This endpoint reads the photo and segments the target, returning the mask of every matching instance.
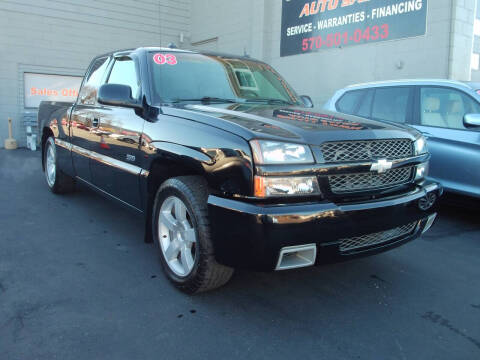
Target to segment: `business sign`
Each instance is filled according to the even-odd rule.
[[[74,102],[77,98],[82,79],[82,77],[57,75],[30,73],[24,73],[24,106],[27,108],[38,108],[41,101],[55,101]]]
[[[282,15],[281,56],[286,56],[354,45],[425,35],[426,31],[427,5],[427,0],[322,0],[316,1],[296,0],[283,0]]]

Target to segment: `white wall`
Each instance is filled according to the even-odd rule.
[[[14,136],[24,147],[25,138],[22,120],[23,106],[23,71],[72,75],[83,75],[91,59],[96,55],[117,49],[145,46],[165,46],[172,41],[179,44],[182,31],[188,40],[191,19],[190,0],[0,0],[0,147],[4,146],[4,140],[7,136],[7,116],[14,119]],[[188,43],[183,45],[189,47]]]

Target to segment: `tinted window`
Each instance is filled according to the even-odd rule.
[[[129,58],[120,58],[116,59],[109,77],[107,83],[112,84],[118,84],[130,86],[132,93],[132,99],[138,99],[140,90],[140,86],[136,70],[135,64],[133,60]]]
[[[94,61],[90,68],[88,73],[85,79],[81,91],[80,89],[79,101],[81,104],[92,105],[96,103],[97,91],[100,85],[103,78],[109,62],[107,57],[103,57],[105,58],[100,58]]]
[[[356,115],[368,118],[371,116],[371,109],[374,92],[374,90],[368,90],[368,91],[362,99],[358,109],[356,113]]]
[[[151,53],[149,61],[153,80],[153,95],[158,102],[167,101],[178,101],[190,99],[200,99],[206,97],[229,99],[234,99],[239,102],[260,101],[267,99],[273,99],[291,103],[300,104],[299,98],[282,77],[268,64],[244,58],[235,58],[176,52],[178,53]]]
[[[456,129],[465,129],[463,122],[464,115],[468,113],[480,113],[480,106],[472,98],[460,91],[451,88],[431,87],[422,87],[420,99],[421,121],[421,125],[441,127]]]
[[[336,105],[338,111],[348,114],[353,114],[360,99],[365,91],[366,90],[358,90],[356,91],[351,91],[344,94],[339,100]]]
[[[402,123],[406,121],[408,107],[408,103],[410,92],[410,88],[404,87],[390,87],[388,88],[380,88],[375,90],[374,101],[372,111],[372,118],[380,120],[384,120]]]

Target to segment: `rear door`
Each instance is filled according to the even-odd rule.
[[[107,56],[93,60],[87,72],[81,87],[77,101],[72,111],[71,115],[70,130],[72,146],[72,159],[75,170],[77,176],[86,181],[91,182],[90,160],[93,143],[97,137],[95,130],[96,126],[95,121],[95,113],[98,106],[97,99],[97,93],[99,87],[106,75],[106,71],[111,59]]]
[[[480,132],[476,129],[468,129],[464,127],[463,122],[464,115],[468,113],[480,113],[480,104],[467,94],[462,91],[448,87],[426,86],[418,86],[416,96],[416,122],[414,126],[428,138],[428,146],[432,156],[430,163],[430,178],[440,182],[448,190],[453,190],[466,194],[480,196]]]
[[[96,135],[93,139],[92,146],[95,155],[92,159],[91,166],[93,184],[113,196],[138,209],[142,208],[139,182],[143,161],[142,154],[140,150],[140,143],[144,124],[144,120],[140,111],[130,108],[115,106],[103,105],[97,109],[97,122]],[[141,99],[141,88],[138,64],[132,58],[123,55],[115,58],[109,74],[105,79],[105,83],[128,85],[132,90],[132,99]]]

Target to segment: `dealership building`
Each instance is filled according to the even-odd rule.
[[[26,126],[34,126],[38,105],[41,100],[74,101],[81,79],[92,57],[112,50],[148,46],[167,46],[172,43],[182,49],[205,50],[250,56],[264,61],[275,67],[299,93],[311,96],[316,106],[321,106],[336,90],[352,83],[411,78],[445,78],[468,81],[480,81],[480,10],[478,0],[205,0],[0,0],[0,148],[8,136],[7,118],[13,118],[13,136],[22,147],[26,145]]]

